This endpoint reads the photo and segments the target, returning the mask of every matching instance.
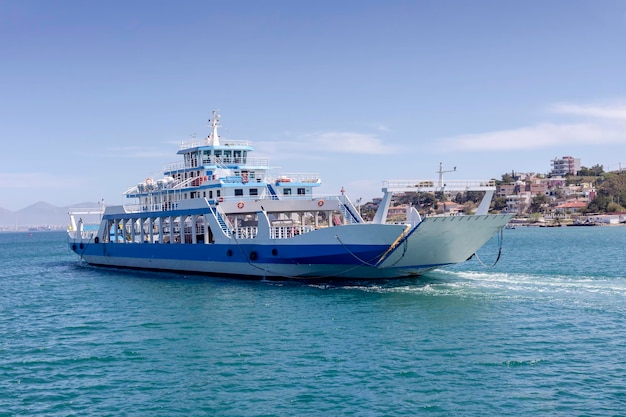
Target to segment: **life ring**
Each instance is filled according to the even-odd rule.
[[[325,200],[319,200],[317,204],[320,208],[321,207],[325,204],[324,201]]]
[[[239,209],[243,209],[245,205],[243,201],[239,201],[241,202],[238,202],[237,206]]]
[[[223,202],[224,201],[223,197],[219,197],[218,201],[219,199],[219,202]]]

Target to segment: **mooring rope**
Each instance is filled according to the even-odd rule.
[[[486,265],[480,258],[477,252],[474,253],[474,255],[482,266],[486,268],[491,268],[495,266],[498,262],[501,256],[503,243],[503,233],[504,233],[503,229],[500,229],[500,233],[498,236],[499,246],[498,253],[497,257],[495,261],[492,265]]]

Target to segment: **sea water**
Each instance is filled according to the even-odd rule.
[[[520,228],[504,231],[501,257],[497,265],[498,239],[492,240],[469,262],[413,279],[384,283],[311,284],[238,280],[97,268],[82,263],[68,249],[64,233],[0,233],[0,416],[197,416],[409,416],[418,415],[509,416],[516,415],[599,416],[626,415],[626,227],[604,227]]]

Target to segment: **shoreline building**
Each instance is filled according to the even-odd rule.
[[[575,158],[571,156],[564,156],[560,159],[555,157],[551,162],[552,167],[551,176],[560,176],[564,177],[568,175],[576,175],[581,167],[580,158]]]

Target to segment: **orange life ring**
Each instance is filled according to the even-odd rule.
[[[245,205],[243,201],[239,201],[241,202],[238,202],[237,206],[239,209],[243,209]]]
[[[323,200],[319,200],[317,204],[320,208],[321,207],[324,205],[324,201]]]

